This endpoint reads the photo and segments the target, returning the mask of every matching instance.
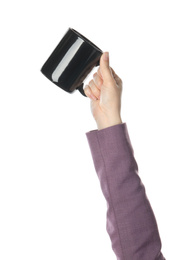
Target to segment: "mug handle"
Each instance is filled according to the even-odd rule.
[[[88,97],[85,95],[84,88],[83,90],[84,83],[82,83],[78,88],[77,86],[77,90],[79,90],[79,91],[83,96]]]
[[[83,96],[87,97],[85,94],[83,87],[84,87],[84,83],[82,83],[79,87],[75,88],[78,90],[79,90],[79,91]],[[100,59],[95,66],[96,67],[100,65]]]

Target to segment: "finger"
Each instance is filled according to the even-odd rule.
[[[97,99],[92,92],[92,91],[89,85],[86,85],[84,88],[84,92],[86,96],[95,101],[96,99],[97,101]]]
[[[122,81],[120,77],[116,74],[113,68],[111,68],[112,73],[115,80],[118,85],[122,85]]]
[[[109,65],[109,54],[110,53],[107,52],[103,53],[103,54],[100,59],[100,71],[104,82],[113,82],[114,78],[113,80],[112,72]]]
[[[100,98],[100,91],[96,84],[95,84],[94,80],[91,80],[89,83],[89,87],[90,87],[92,92],[94,96],[98,99]]]
[[[112,73],[112,77],[118,81],[118,83],[122,82],[122,81],[112,68],[111,66],[110,68]],[[103,80],[101,73],[101,71],[100,66],[97,71],[97,73],[102,80]]]
[[[96,86],[100,91],[101,89],[101,85],[102,87],[103,81],[101,77],[100,77],[98,73],[96,73],[93,75],[93,79]]]
[[[101,79],[103,79],[101,73],[100,66],[97,71],[97,72]]]

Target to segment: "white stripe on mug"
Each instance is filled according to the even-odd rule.
[[[58,82],[58,80],[60,76],[65,69],[68,65],[69,63],[72,59],[75,54],[84,42],[82,39],[78,38],[76,41],[71,47],[63,58],[58,65],[52,74],[52,79],[54,82]]]

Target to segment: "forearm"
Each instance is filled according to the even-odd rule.
[[[126,124],[120,124],[98,131],[94,131],[87,133],[87,136],[92,154],[95,167],[97,173],[100,181],[102,191],[107,203],[108,208],[107,213],[107,231],[110,237],[112,243],[112,247],[119,260],[159,260],[164,259],[161,253],[161,243],[156,221],[151,207],[146,195],[145,189],[138,174],[138,167],[134,157],[133,151],[128,134]]]

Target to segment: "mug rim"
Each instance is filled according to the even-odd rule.
[[[92,42],[84,36],[74,29],[72,28],[68,28],[73,32],[79,37],[90,45],[92,45],[92,47],[93,47],[99,51],[99,52],[103,53],[103,51]]]

